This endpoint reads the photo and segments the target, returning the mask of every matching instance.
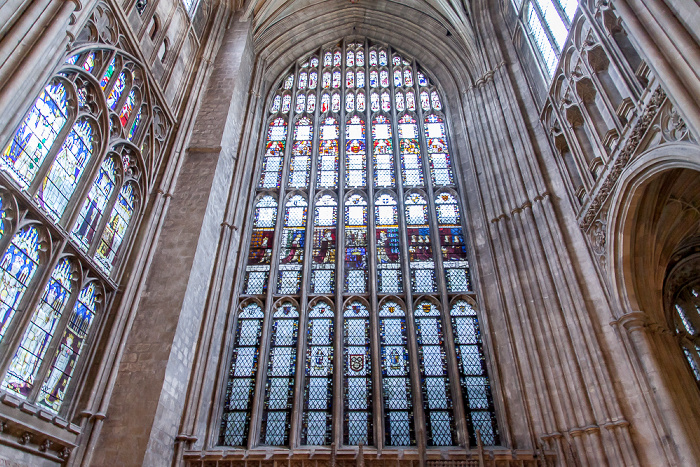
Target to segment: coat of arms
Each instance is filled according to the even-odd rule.
[[[360,354],[352,354],[354,355],[349,355],[349,361],[350,369],[355,372],[357,372],[361,371],[364,367],[364,355]]]

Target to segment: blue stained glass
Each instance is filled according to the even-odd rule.
[[[234,347],[229,374],[229,380],[227,386],[225,404],[220,437],[220,444],[228,446],[246,446],[248,442],[250,416],[252,408],[252,401],[255,391],[255,380],[258,368],[260,340],[264,315],[260,306],[256,303],[251,303],[243,308],[239,314],[237,327],[234,339]]]
[[[380,306],[379,317],[380,346],[382,367],[382,379],[384,408],[386,445],[391,446],[406,446],[415,444],[411,396],[405,313],[402,307],[397,302],[387,301]]]
[[[124,90],[127,78],[126,71],[123,71],[119,76],[115,82],[110,93],[107,98],[107,103],[110,108],[114,110]]]
[[[141,108],[137,114],[132,124],[128,133],[127,137],[129,141],[133,141],[134,137],[136,134],[138,130],[140,123],[143,109]]]
[[[306,236],[307,202],[301,195],[294,195],[287,202],[285,208],[285,221],[281,239],[281,246],[279,256],[279,263],[278,294],[295,294],[299,292],[301,283],[302,266],[304,261],[304,252]]]
[[[5,229],[5,224],[4,219],[6,219],[7,215],[7,209],[6,202],[0,195],[0,238],[1,240],[4,235]]]
[[[478,319],[472,306],[465,300],[457,300],[451,307],[450,312],[463,396],[470,441],[470,445],[476,445],[475,429],[479,429],[484,445],[497,445],[499,441],[499,435],[484,355]]]
[[[73,376],[82,350],[96,312],[98,290],[93,281],[81,291],[75,304],[67,327],[63,334],[58,348],[53,360],[48,376],[43,385],[37,402],[42,406],[53,412],[57,413],[60,409],[67,389]]]
[[[261,198],[256,204],[254,222],[254,226],[251,237],[244,289],[244,293],[249,294],[262,294],[266,292],[272,256],[273,245],[275,237],[274,232],[276,224],[278,203],[274,197],[268,195]]]
[[[62,84],[57,83],[46,86],[17,130],[13,139],[0,158],[0,169],[7,171],[18,182],[22,188],[26,188],[30,185],[57,138],[67,119],[67,99],[66,90]]]
[[[307,331],[306,380],[304,396],[304,412],[302,422],[302,444],[313,445],[325,445],[330,444],[332,431],[332,410],[333,388],[332,382],[333,372],[333,312],[329,304],[324,301],[320,301],[309,310],[309,317]]]
[[[296,367],[296,352],[298,333],[298,312],[296,306],[289,302],[285,302],[273,313],[269,358],[267,368],[267,384],[266,382],[261,433],[261,442],[266,445],[279,446],[287,445],[289,441],[289,433],[293,403],[294,378]]]
[[[344,344],[344,399],[345,414],[344,425],[344,443],[350,445],[364,444],[368,445],[372,443],[372,428],[373,424],[372,415],[372,380],[371,367],[369,311],[365,304],[355,300],[345,307],[343,318]]]
[[[20,302],[39,265],[40,260],[39,255],[40,248],[39,243],[39,233],[36,227],[30,226],[21,230],[13,237],[7,250],[0,261],[0,343],[6,331],[16,312]]]
[[[29,326],[25,332],[19,347],[12,360],[2,385],[2,389],[13,392],[23,397],[27,397],[34,386],[36,376],[60,319],[64,308],[72,290],[71,278],[74,267],[70,260],[64,258],[57,265],[45,289],[40,303],[32,316]]]
[[[335,289],[336,249],[337,201],[330,195],[326,194],[320,197],[316,202],[314,221],[311,293],[326,294],[334,293]]]
[[[115,70],[116,66],[116,57],[111,60],[111,61],[100,82],[100,86],[104,91],[108,85]]]
[[[49,217],[56,221],[60,219],[74,191],[78,184],[86,166],[92,155],[92,149],[93,143],[92,139],[93,129],[91,124],[86,119],[76,122],[63,144],[42,184],[35,195],[36,201]]]
[[[71,234],[73,239],[77,241],[79,246],[83,251],[87,252],[91,244],[115,185],[117,170],[115,160],[111,157],[107,157],[102,164],[99,172],[82,207],[77,221]]]
[[[444,347],[444,337],[438,307],[428,300],[417,303],[414,313],[419,354],[424,411],[426,415],[426,426],[428,437],[428,444],[432,446],[447,446],[455,444],[452,434],[454,430],[454,422],[448,377],[446,357]]]
[[[398,222],[398,211],[397,202],[393,195],[385,193],[378,196],[375,200],[376,252],[377,258],[377,283],[379,293],[401,293],[403,289],[400,255],[400,236]]]
[[[107,273],[111,272],[119,256],[121,247],[125,238],[126,231],[129,225],[132,216],[134,212],[134,204],[135,200],[134,187],[133,183],[128,183],[121,189],[117,200],[103,234],[95,255],[98,265]]]
[[[345,291],[349,293],[367,293],[367,249],[368,245],[367,236],[367,201],[361,196],[356,194],[350,196],[345,203]]]

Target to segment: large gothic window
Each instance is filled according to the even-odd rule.
[[[514,5],[524,25],[549,77],[553,77],[556,66],[561,55],[575,14],[578,6],[578,0],[513,0]]]
[[[0,389],[9,397],[54,414],[59,425],[80,391],[74,384],[84,369],[98,323],[104,322],[105,303],[116,290],[150,180],[149,176],[158,163],[154,158],[165,141],[165,120],[161,110],[152,105],[143,69],[132,57],[120,50],[98,44],[89,44],[73,51],[30,104],[0,154],[0,343],[4,351],[0,356]]]
[[[295,64],[271,93],[262,134],[262,153],[249,225],[246,265],[241,275],[232,351],[219,443],[227,446],[357,444],[392,446],[449,446],[475,444],[477,429],[487,445],[500,443],[479,329],[464,230],[464,216],[442,96],[425,71],[414,60],[379,43],[344,41],[317,50]]]

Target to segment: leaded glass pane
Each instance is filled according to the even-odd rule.
[[[314,217],[314,228],[312,270],[311,292],[319,294],[330,294],[335,292],[336,247],[337,203],[333,196],[327,194],[320,197],[316,202]]]
[[[366,150],[365,127],[364,122],[359,116],[353,116],[348,122],[346,126],[346,150],[345,154],[346,170],[346,187],[351,188],[366,187]]]
[[[109,273],[117,262],[124,238],[134,212],[136,198],[134,193],[135,185],[132,183],[128,183],[122,187],[119,193],[115,204],[102,236],[95,255],[98,264],[105,272]]]
[[[345,291],[349,293],[367,293],[367,202],[361,195],[352,195],[346,199],[345,204]]]
[[[449,292],[465,292],[471,290],[468,258],[461,223],[460,209],[456,197],[446,191],[437,195],[435,203],[439,232],[440,248]]]
[[[336,188],[338,180],[339,139],[339,125],[335,118],[329,117],[324,120],[320,130],[317,171],[317,188]]]
[[[294,195],[286,203],[285,210],[284,227],[282,231],[281,245],[279,259],[279,274],[277,288],[277,294],[297,294],[300,290],[306,231],[306,221],[308,202],[300,195]]]

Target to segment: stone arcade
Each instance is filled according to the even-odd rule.
[[[0,3],[0,460],[0,465],[281,467],[654,466],[700,465],[700,56],[700,3],[690,0],[356,0],[8,0]]]

